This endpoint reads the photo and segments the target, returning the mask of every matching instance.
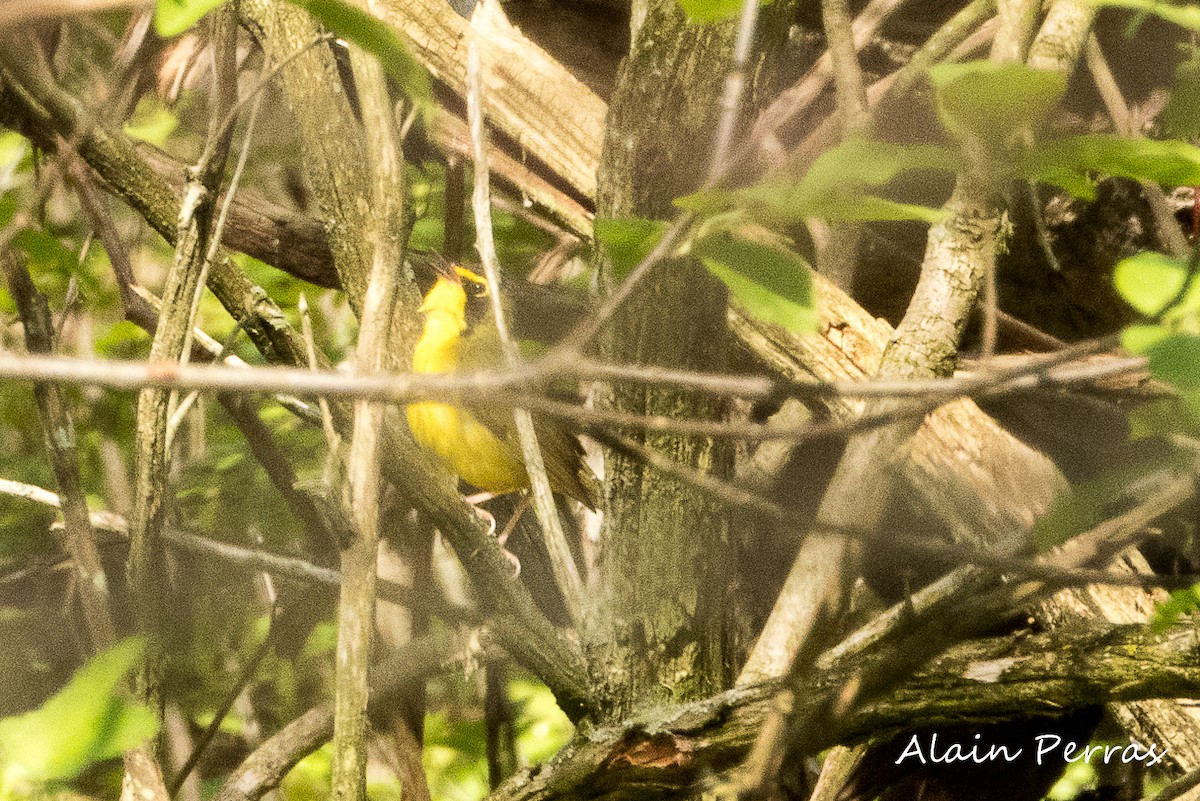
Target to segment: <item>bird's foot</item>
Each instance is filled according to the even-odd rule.
[[[475,511],[488,525],[488,536],[496,536],[496,519],[492,513],[476,504],[484,502],[496,496],[491,493],[482,493],[465,498]],[[519,559],[504,547],[507,539],[520,514],[514,514],[513,518],[509,521],[496,539],[500,547],[502,555],[513,565],[514,571],[513,578],[519,577],[521,570],[521,565]]]
[[[470,504],[476,513],[488,525],[488,536],[495,536],[497,524],[494,515],[487,510],[472,503]],[[467,502],[471,503],[469,497]]]

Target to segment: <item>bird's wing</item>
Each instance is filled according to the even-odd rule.
[[[583,450],[577,438],[557,421],[535,415],[535,427],[552,489],[574,498],[592,509],[596,509],[599,502],[598,480],[583,460]],[[491,368],[503,363],[502,349],[495,326],[484,323],[476,326],[464,337],[459,353],[458,371],[464,371]],[[508,406],[480,403],[469,407],[476,418],[499,438],[519,451],[519,445],[511,410]]]

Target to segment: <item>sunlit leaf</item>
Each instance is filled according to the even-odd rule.
[[[730,19],[736,16],[741,5],[741,0],[678,0],[679,5],[691,21],[701,23],[710,23]]]
[[[1118,262],[1114,270],[1114,282],[1118,291],[1127,302],[1143,315],[1152,316],[1159,314],[1180,295],[1188,275],[1187,265],[1166,255],[1153,252],[1143,252]]]
[[[628,274],[659,242],[667,229],[668,223],[642,218],[618,218],[616,219],[600,219],[595,222],[594,232],[597,240],[605,246],[605,251],[611,263],[614,276],[620,278]]]
[[[153,97],[144,97],[138,104],[132,116],[124,125],[124,133],[131,138],[146,142],[160,148],[165,147],[167,140],[179,125],[179,119],[176,113],[160,104]]]
[[[1162,0],[1092,0],[1098,5],[1112,6],[1133,9],[1151,13],[1163,19],[1195,31],[1200,31],[1200,7],[1193,4],[1172,5]]]
[[[377,58],[385,72],[394,79],[409,98],[425,113],[433,110],[432,86],[429,74],[411,55],[407,47],[392,27],[368,13],[341,0],[289,0],[305,9],[325,27],[338,36],[356,45]]]
[[[16,176],[17,168],[30,151],[28,140],[14,131],[0,131],[0,193],[6,192],[16,184]]]
[[[704,24],[716,23],[736,18],[739,14],[743,4],[742,0],[678,0],[678,4],[692,22]],[[773,0],[758,0],[759,6],[768,6]]]
[[[1122,347],[1134,354],[1143,354],[1152,346],[1170,335],[1170,331],[1162,325],[1129,325],[1121,333]]]
[[[1170,384],[1183,391],[1200,390],[1200,336],[1185,334],[1175,334],[1162,339],[1146,350],[1150,369],[1155,378]]]
[[[959,162],[956,151],[934,146],[906,146],[851,138],[817,159],[799,183],[777,181],[754,185],[738,192],[737,197],[760,215],[777,222],[798,222],[810,217],[819,217],[831,220],[885,220],[912,219],[930,221],[937,218],[939,211],[926,207],[901,203],[872,195],[869,190],[885,186],[906,172],[927,169],[954,170]]]
[[[735,300],[753,316],[798,332],[813,331],[816,325],[817,314],[814,304],[810,268],[806,261],[796,253],[771,245],[751,241],[724,233],[703,240],[696,245],[694,251],[713,274],[726,284]]]
[[[847,196],[843,193],[824,197],[821,202],[814,204],[813,215],[831,221],[896,221],[911,220],[933,224],[944,216],[943,210],[922,205],[903,203],[871,195]]]
[[[569,742],[575,728],[557,705],[550,690],[540,683],[523,679],[514,679],[510,684],[511,701],[517,710],[517,744],[522,756],[531,764],[538,764],[549,759]]]
[[[1186,404],[1176,397],[1166,397],[1159,400],[1141,404],[1130,410],[1129,415],[1131,439],[1141,439],[1153,437],[1172,437],[1184,432],[1194,432],[1197,426],[1197,417],[1189,412]]]
[[[1160,634],[1172,626],[1184,615],[1192,613],[1200,609],[1200,582],[1190,587],[1173,591],[1167,601],[1157,605],[1150,626],[1152,634]]]
[[[676,199],[673,204],[677,207],[703,215],[716,214],[737,206],[739,201],[739,193],[733,190],[723,189],[703,189]]]
[[[1034,147],[1024,157],[1023,170],[1029,178],[1054,184],[1073,192],[1082,184],[1090,184],[1090,173],[1149,181],[1170,186],[1185,186],[1200,185],[1200,148],[1180,141],[1159,141],[1094,134],[1055,140]]]
[[[820,194],[849,185],[860,187],[881,187],[891,182],[904,173],[915,170],[934,169],[951,171],[960,166],[961,160],[955,150],[931,145],[902,145],[855,138],[850,139],[821,155],[804,176],[801,185],[806,194]]]
[[[1066,88],[1066,78],[1057,72],[1034,69],[1021,64],[1001,64],[990,61],[940,64],[929,70],[935,91],[939,113],[947,129],[959,135],[970,134],[996,146],[1003,145],[1014,133],[1035,127],[1054,109]]]
[[[141,657],[144,648],[139,640],[127,640],[94,658],[77,672],[66,686],[37,709],[22,715],[0,720],[0,753],[6,783],[40,785],[68,780],[90,765],[116,756],[154,736],[157,730],[157,717],[151,709],[122,697],[118,687]]]
[[[203,17],[221,4],[224,0],[157,0],[153,20],[156,32],[160,37],[168,38],[178,35],[191,28]]]

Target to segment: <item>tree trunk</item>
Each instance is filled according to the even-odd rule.
[[[729,685],[736,667],[727,641],[728,571],[734,563],[729,512],[705,493],[664,476],[628,454],[612,451],[606,455],[607,507],[588,648],[592,668],[611,718],[620,719],[635,705],[700,698]],[[621,67],[608,118],[598,181],[598,215],[602,218],[640,217],[662,219],[674,216],[673,199],[700,186],[717,125],[723,84],[733,65],[733,44],[737,31],[733,22],[702,26],[687,20],[675,0],[653,0],[635,33],[631,53]],[[603,347],[609,361],[712,371],[727,369],[726,290],[692,257],[666,259],[649,274],[611,326]],[[618,387],[602,401],[616,410],[641,415],[718,419],[727,412],[714,398],[673,391]],[[733,447],[704,437],[637,436],[634,441],[694,470],[726,478],[732,475]],[[791,3],[778,3],[763,17],[755,60],[772,58],[783,42]]]

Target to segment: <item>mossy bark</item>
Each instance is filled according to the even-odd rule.
[[[611,451],[606,458],[607,510],[588,647],[594,677],[600,687],[606,713],[615,720],[637,706],[702,697],[727,686],[736,668],[727,641],[733,521],[727,509],[695,488],[669,478],[628,455]],[[608,118],[598,182],[598,217],[637,217],[664,219],[674,215],[672,200],[697,188],[705,174],[717,124],[725,78],[733,68],[734,22],[703,26],[688,21],[674,0],[652,0],[634,37],[631,54],[622,65]],[[651,272],[611,326],[602,346],[609,361],[717,371],[727,368],[729,337],[725,321],[726,290],[692,257],[666,259]],[[719,400],[667,390],[618,387],[603,401],[614,409],[641,415],[717,419],[726,413]],[[733,462],[733,446],[705,438],[657,435],[636,437],[637,442],[697,471],[729,478]],[[750,71],[752,80],[783,42],[790,3],[779,3],[764,14]]]

